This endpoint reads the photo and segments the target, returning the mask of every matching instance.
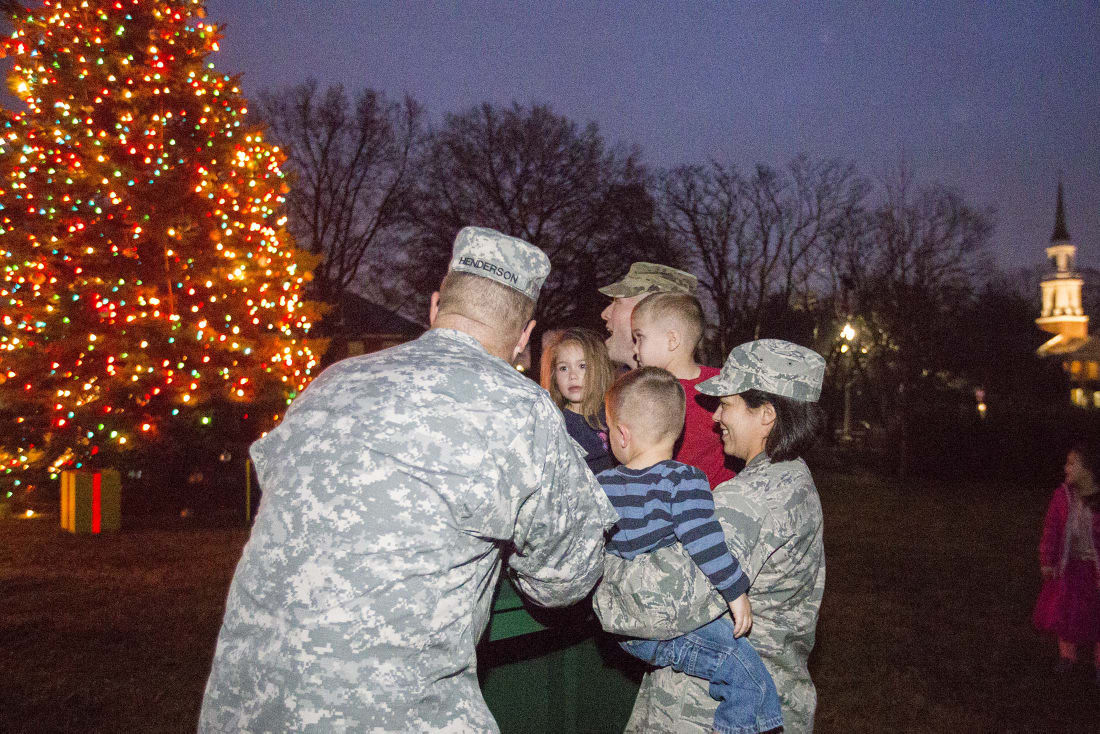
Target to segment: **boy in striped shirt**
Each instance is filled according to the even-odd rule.
[[[618,377],[605,399],[611,449],[621,464],[596,476],[620,516],[606,550],[626,559],[680,542],[729,605],[732,620],[724,615],[695,631],[668,641],[632,639],[620,643],[630,654],[660,667],[669,666],[680,672],[710,680],[710,693],[719,703],[713,727],[720,732],[764,732],[782,725],[778,696],[773,681],[745,636],[753,625],[747,593],[751,581],[728,550],[722,530],[714,515],[714,502],[707,476],[697,468],[672,460],[674,446],[684,424],[685,392],[679,380],[667,370],[655,367],[643,367]]]

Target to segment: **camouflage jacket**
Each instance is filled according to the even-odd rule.
[[[199,731],[297,732],[498,731],[477,687],[475,646],[487,623],[503,547],[513,547],[509,563],[517,588],[541,605],[565,605],[584,597],[602,574],[604,533],[618,518],[584,461],[548,394],[501,359],[489,355],[475,338],[454,330],[433,329],[414,342],[333,365],[293,402],[280,426],[251,447],[264,497],[233,579],[200,717]]]
[[[813,645],[825,578],[822,513],[818,494],[803,460],[773,463],[763,454],[753,459],[737,477],[714,488],[716,516],[722,525],[730,550],[753,580],[749,593],[755,619],[750,639],[774,679],[781,698],[786,733],[812,732],[816,695],[806,664]],[[594,606],[605,629],[615,633],[651,639],[667,639],[691,631],[726,612],[726,604],[678,544],[628,561],[609,555],[605,560],[605,576],[594,597]],[[716,702],[708,696],[707,682],[663,668],[645,675],[627,730],[633,732],[691,733],[711,731]]]

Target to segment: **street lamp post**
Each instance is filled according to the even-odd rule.
[[[844,396],[844,408],[841,440],[849,443],[852,439],[851,430],[851,366],[854,356],[849,356],[850,363],[845,373]],[[841,354],[852,352],[851,342],[856,338],[856,331],[850,323],[846,323],[840,334],[846,342],[841,345]]]

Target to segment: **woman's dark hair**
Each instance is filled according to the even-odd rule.
[[[1092,474],[1094,482],[1100,483],[1100,446],[1095,439],[1082,438],[1075,441],[1070,447],[1068,453],[1077,453],[1080,457],[1085,468]],[[1093,510],[1100,508],[1100,493],[1095,493],[1085,498],[1085,503]]]
[[[765,452],[772,461],[778,462],[796,459],[813,446],[823,422],[823,413],[816,403],[795,400],[754,389],[739,393],[749,408],[755,409],[769,402],[776,412],[776,420],[766,440]]]
[[[1069,449],[1069,452],[1077,453],[1081,458],[1084,465],[1090,472],[1093,476],[1094,480],[1100,482],[1100,450],[1096,441],[1086,438],[1081,438],[1072,443]]]

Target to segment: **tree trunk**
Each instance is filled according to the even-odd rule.
[[[897,442],[897,474],[899,478],[904,478],[908,475],[909,465],[910,441],[909,430],[910,426],[908,392],[904,384],[899,387]]]

